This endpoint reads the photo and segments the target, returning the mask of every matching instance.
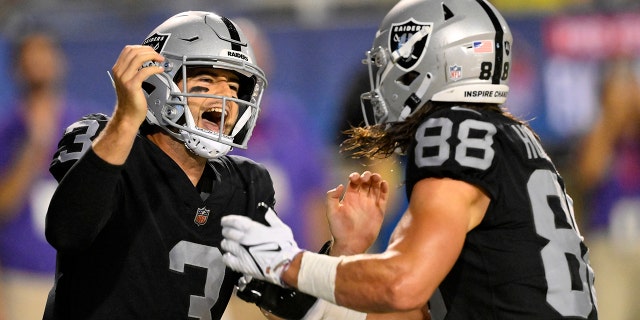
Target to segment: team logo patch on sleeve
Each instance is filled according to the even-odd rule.
[[[199,226],[205,225],[207,221],[209,216],[210,210],[203,207],[204,208],[198,208],[194,219],[194,223]]]
[[[151,46],[156,52],[161,53],[165,46],[170,36],[170,34],[166,34],[154,33],[154,34],[150,36],[142,42],[142,46],[143,45]]]
[[[393,53],[408,42],[414,42],[411,49],[407,55],[402,55],[397,62],[400,67],[406,70],[411,70],[422,58],[426,51],[432,30],[433,23],[418,22],[412,18],[401,23],[391,25],[391,29],[389,37],[389,48]],[[415,39],[410,39],[417,33],[419,38]],[[411,46],[411,43],[406,44]]]

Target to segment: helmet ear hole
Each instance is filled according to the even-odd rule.
[[[153,75],[146,79],[142,84],[142,88],[147,97],[148,117],[151,117],[151,123],[162,126],[167,126],[167,121],[177,123],[183,116],[185,111],[184,100],[181,96],[172,95],[171,92],[179,92],[178,86],[174,83],[167,80],[169,76],[164,75]]]
[[[144,81],[142,84],[142,88],[148,96],[151,95],[156,88],[156,86],[155,86],[149,82],[148,81]]]
[[[420,73],[416,71],[411,71],[409,72],[404,74],[398,79],[398,83],[399,82],[406,86],[409,86],[419,77]]]

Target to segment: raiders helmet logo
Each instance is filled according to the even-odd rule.
[[[194,223],[199,226],[205,225],[207,221],[209,216],[210,210],[203,207],[204,208],[198,208],[194,219]]]
[[[403,70],[411,70],[422,58],[426,50],[426,48],[430,39],[431,28],[433,27],[433,23],[428,23],[418,22],[412,18],[404,22],[392,24],[389,39],[389,48],[391,52],[394,52],[400,48],[408,42],[414,42],[412,50],[407,50],[408,54],[403,55],[398,59],[397,63]],[[421,31],[424,31],[419,35],[421,39],[410,40],[413,35]],[[429,32],[425,35],[423,32]]]
[[[142,44],[143,45],[151,46],[156,52],[161,53],[165,46],[170,36],[170,34],[163,34],[155,33],[143,41]]]

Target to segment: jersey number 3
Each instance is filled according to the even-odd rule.
[[[572,202],[560,186],[556,173],[546,169],[540,169],[533,172],[529,178],[527,185],[528,194],[532,208],[536,233],[549,241],[540,252],[548,285],[547,301],[557,312],[566,317],[588,317],[593,307],[592,301],[595,301],[593,285],[593,272],[587,262],[589,258],[575,223]],[[454,152],[453,158],[460,165],[481,170],[489,169],[495,155],[493,147],[493,137],[498,130],[492,123],[469,119],[459,122],[456,138],[458,142],[454,149],[450,145],[454,124],[449,118],[431,118],[422,124],[416,134],[415,163],[419,166],[439,166],[452,157],[451,152]]]
[[[184,274],[184,265],[189,265],[201,267],[207,269],[206,282],[204,285],[204,296],[199,296],[191,295],[190,300],[189,317],[193,317],[206,320],[211,320],[211,309],[219,298],[218,289],[222,284],[224,278],[225,266],[222,260],[222,253],[216,248],[186,241],[180,241],[170,250],[170,269]]]

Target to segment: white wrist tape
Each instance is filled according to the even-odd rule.
[[[338,264],[342,261],[342,257],[335,257],[308,252],[303,252],[301,264],[298,276],[298,289],[303,292],[335,304],[335,285],[336,273]]]
[[[334,320],[338,319],[361,320],[366,320],[367,314],[363,313],[333,304],[319,298],[314,305],[301,320]]]

